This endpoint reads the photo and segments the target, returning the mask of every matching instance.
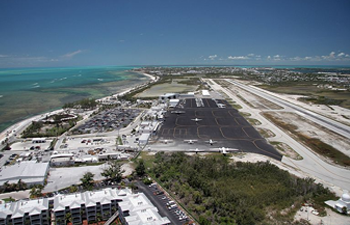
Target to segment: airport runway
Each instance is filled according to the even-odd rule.
[[[301,160],[294,160],[288,157],[282,157],[282,163],[297,169],[306,173],[310,176],[316,179],[320,180],[329,187],[332,188],[335,186],[339,187],[344,190],[349,190],[350,184],[350,170],[337,166],[329,164],[330,163],[324,161],[316,154],[308,149],[303,145],[289,136],[289,135],[277,127],[271,124],[257,111],[254,113],[257,119],[263,122],[272,132],[276,134],[276,138],[271,138],[271,140],[286,143],[300,155],[304,158]],[[221,90],[225,93],[230,97],[234,97],[232,92],[213,82],[214,84],[210,86],[216,90]],[[254,93],[262,97],[264,97],[269,94],[265,91],[264,95],[257,92]],[[282,105],[286,111],[293,111],[293,109]],[[259,88],[248,88],[243,88],[248,91],[257,89]],[[240,88],[247,87],[246,85],[240,84],[238,82]],[[275,102],[270,98],[265,98],[273,102]],[[247,105],[246,111],[250,109]],[[238,83],[236,82],[231,82],[231,83]]]
[[[286,101],[282,99],[272,95],[265,93],[265,92],[254,87],[249,86],[238,83],[228,79],[226,81],[239,87],[247,91],[257,95],[266,99],[285,108],[289,108],[296,111],[304,117],[321,125],[347,138],[350,137],[350,127],[348,126],[328,118],[310,111],[301,107]]]
[[[263,154],[281,161],[281,155],[270,145],[266,141],[243,117],[224,100],[216,100],[205,98],[199,100],[193,99],[182,99],[177,107],[172,109],[167,113],[166,118],[162,126],[157,133],[157,137],[154,142],[149,146],[153,150],[162,150],[181,151],[198,148],[200,150],[207,150],[221,147],[238,149],[239,151]],[[207,143],[211,138],[215,143],[211,145]],[[225,108],[218,107],[220,104],[225,105]],[[191,145],[188,140],[195,140]]]

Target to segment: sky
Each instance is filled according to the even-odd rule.
[[[111,65],[343,65],[350,66],[350,0],[243,0],[124,0],[42,0],[2,0],[0,4],[0,68],[31,67],[96,66]]]

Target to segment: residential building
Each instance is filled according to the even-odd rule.
[[[158,210],[143,193],[139,193],[127,196],[123,201],[119,203],[119,216],[122,223],[126,225],[136,225],[140,224],[147,225],[147,224],[152,225],[161,225],[170,224],[170,220],[166,217],[161,217],[158,212]]]
[[[55,221],[57,225],[64,225],[70,222],[74,225],[83,224],[83,221],[91,222],[106,221],[118,212],[121,220],[126,224],[132,225],[141,224],[148,224],[157,225],[170,224],[168,218],[160,216],[157,209],[147,198],[143,193],[133,194],[130,189],[124,189],[120,190],[116,189],[107,188],[102,190],[64,195],[57,195],[51,198],[38,199],[34,200],[21,200],[16,202],[0,204],[0,225],[23,225],[27,224],[44,225],[50,225],[51,221]]]

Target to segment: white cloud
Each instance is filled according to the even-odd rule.
[[[280,54],[279,56],[278,54],[273,57],[275,58],[280,58]]]
[[[210,55],[208,58],[211,60],[213,60],[218,57],[217,56],[215,53],[215,55]]]
[[[233,60],[242,60],[249,59],[249,57],[245,56],[229,56],[228,59]]]
[[[252,57],[256,54],[253,53],[248,54],[249,57]]]
[[[0,58],[6,58],[10,56],[7,55],[1,55],[0,53]]]
[[[345,56],[345,54],[346,53],[342,52],[338,54],[338,58],[339,57]]]
[[[74,56],[83,52],[82,50],[76,50],[78,51],[71,52],[66,54],[61,57],[65,58],[72,58]]]
[[[270,54],[267,58],[268,59],[270,60],[271,58]]]
[[[313,57],[311,57],[307,56],[302,58],[303,57],[297,57],[299,56],[291,58],[290,59],[290,60],[295,61],[309,61],[313,59]]]
[[[330,53],[329,56],[329,57],[334,58],[335,56],[335,52],[334,51]]]

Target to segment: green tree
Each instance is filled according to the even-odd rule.
[[[93,186],[93,183],[94,179],[93,181],[94,174],[90,172],[86,172],[80,180],[82,183],[83,188],[86,190],[92,190]]]
[[[128,185],[129,188],[133,191],[137,190],[138,188],[134,182],[130,182]]]
[[[141,177],[145,175],[146,173],[146,171],[143,159],[140,159],[138,162],[138,163],[135,169],[136,170],[136,174]]]
[[[43,186],[41,185],[35,185],[31,188],[30,193],[30,197],[32,198],[41,197],[42,195]]]
[[[109,181],[119,183],[122,179],[122,174],[126,171],[121,169],[121,164],[116,161],[108,161],[108,166],[106,169],[105,168],[101,174],[103,176]]]
[[[70,193],[74,193],[78,191],[78,189],[76,185],[71,185],[69,188]]]
[[[17,185],[18,190],[25,190],[27,188],[27,184],[20,179],[19,178]]]

